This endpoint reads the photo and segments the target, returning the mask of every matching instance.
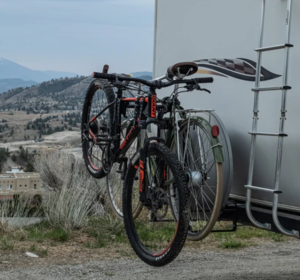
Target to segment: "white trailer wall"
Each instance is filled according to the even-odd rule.
[[[165,74],[167,67],[178,62],[205,59],[227,59],[244,58],[256,61],[257,55],[254,49],[258,46],[258,41],[261,11],[261,0],[156,0],[156,9],[154,59],[154,78]],[[184,107],[215,109],[227,128],[232,145],[234,161],[234,177],[232,189],[232,194],[245,197],[246,192],[244,186],[247,182],[250,142],[249,132],[252,126],[253,94],[254,81],[250,82],[231,77],[214,76],[214,83],[205,86],[211,90],[212,94],[197,91],[182,94],[180,100]],[[283,193],[280,197],[280,202],[283,207],[300,211],[300,170],[299,166],[300,158],[300,109],[300,76],[299,72],[300,60],[300,1],[294,1],[292,17],[291,43],[296,47],[291,48],[290,61],[289,84],[293,89],[288,92],[287,105],[287,119],[285,131],[288,135],[284,140],[283,160],[281,180],[281,189]],[[275,166],[277,147],[277,137],[262,137],[257,138],[256,160],[253,185],[262,187],[273,188],[275,173]],[[286,0],[267,0],[264,45],[267,46],[285,43]],[[279,125],[281,98],[281,91],[274,92],[261,92],[258,131],[278,132]],[[263,54],[262,66],[274,73],[282,75],[284,49]],[[282,86],[282,77],[262,82],[261,87]],[[253,191],[253,198],[265,201],[272,201],[272,195]],[[167,89],[159,92],[159,96],[164,96],[170,93]],[[198,74],[199,77],[211,75]]]

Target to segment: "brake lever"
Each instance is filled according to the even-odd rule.
[[[207,91],[205,92],[211,93],[208,89],[202,88],[201,88],[199,84],[195,81],[195,89],[202,91]]]
[[[204,89],[201,88],[202,91],[205,91],[209,93],[210,94],[212,92],[207,89],[203,88]]]
[[[185,88],[189,91],[198,90],[203,91],[207,91],[205,92],[211,93],[208,89],[202,88],[201,88],[199,84],[195,82],[195,84],[190,84],[185,86]]]

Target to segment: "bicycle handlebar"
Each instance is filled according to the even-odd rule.
[[[150,87],[153,87],[158,89],[170,86],[175,84],[179,84],[183,83],[187,84],[200,83],[211,83],[213,82],[213,78],[209,77],[205,78],[200,78],[180,80],[175,80],[168,82],[163,82],[160,80],[155,80],[149,81],[137,78],[126,77],[124,76],[113,74],[107,74],[96,72],[95,72],[91,75],[95,78],[106,79],[112,81],[116,80],[117,77],[119,81],[131,81],[138,82]]]

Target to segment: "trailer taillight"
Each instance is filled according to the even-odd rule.
[[[215,138],[219,136],[219,127],[217,125],[213,125],[215,126],[212,126],[211,132],[213,136],[214,138],[215,136]]]

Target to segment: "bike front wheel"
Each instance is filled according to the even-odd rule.
[[[145,162],[140,161],[139,153],[134,156],[132,161],[129,165],[124,184],[123,201],[123,210],[125,227],[128,238],[136,254],[146,263],[153,266],[163,266],[174,260],[181,250],[184,244],[187,234],[189,223],[189,192],[188,187],[185,181],[184,173],[180,163],[176,158],[175,154],[170,151],[166,146],[157,143],[153,143],[149,145],[145,158]],[[145,192],[147,198],[143,202],[144,206],[138,217],[134,218],[134,205],[136,205],[136,201],[140,201],[140,195],[139,191],[141,182],[144,184]],[[171,210],[176,207],[176,216]],[[138,176],[138,180],[134,179]]]
[[[128,163],[129,162],[125,161],[121,164],[116,161],[112,166],[110,173],[106,177],[107,191],[111,207],[117,217],[123,219],[122,201],[122,197],[124,181],[124,176],[125,178]],[[121,143],[123,142],[126,136],[131,128],[133,124],[133,120],[124,121],[121,125],[121,134],[120,132]],[[129,161],[131,157],[135,154],[140,146],[140,139],[138,136],[131,145],[126,153],[126,157]],[[134,208],[133,214],[134,218],[138,216],[142,209],[142,205],[138,200]]]

